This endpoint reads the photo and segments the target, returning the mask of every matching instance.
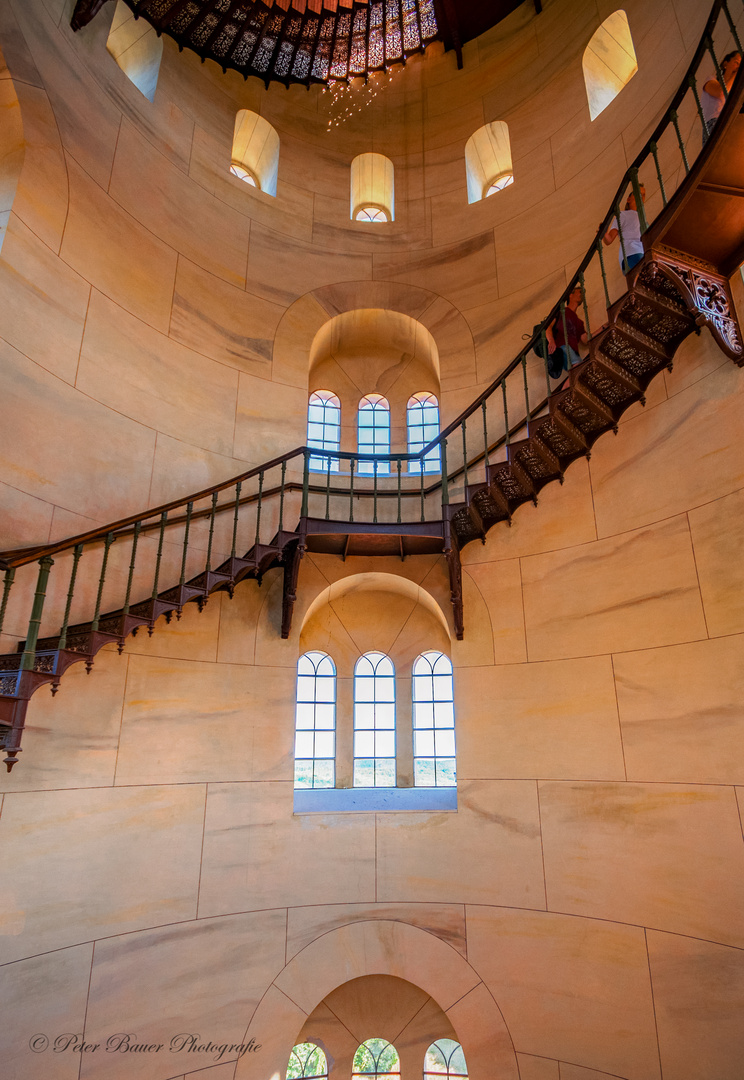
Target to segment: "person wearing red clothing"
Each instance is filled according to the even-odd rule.
[[[568,370],[580,361],[579,344],[589,344],[583,321],[578,314],[578,308],[583,299],[583,291],[581,286],[577,285],[570,294],[565,309],[565,336],[564,332],[564,316],[559,314],[551,326],[547,328],[546,333],[548,348],[548,369],[552,378],[559,378],[564,370]]]

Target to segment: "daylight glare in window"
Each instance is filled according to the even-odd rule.
[[[354,677],[354,754],[353,787],[396,787],[395,705],[395,671],[391,659],[380,652],[368,652],[356,662]]]
[[[309,399],[308,412],[307,444],[310,448],[329,451],[338,451],[340,447],[341,406],[339,398],[328,390],[319,390],[312,393]],[[339,459],[312,455],[309,460],[309,468],[314,471],[331,472],[339,472]]]
[[[298,662],[296,710],[295,761],[295,788],[320,788],[335,787],[336,670],[333,661],[326,653],[315,651],[302,655]]]
[[[358,413],[358,453],[387,456],[390,452],[390,413],[388,401],[379,394],[369,394],[360,401]],[[368,461],[358,461],[358,471],[360,475],[382,475],[390,473],[390,463],[386,460],[378,462]]]
[[[418,656],[413,666],[413,688],[414,786],[452,787],[456,785],[456,771],[453,678],[451,661],[442,653],[431,651]]]
[[[408,453],[418,453],[439,435],[439,410],[437,398],[432,393],[416,393],[409,399],[407,409]],[[428,473],[440,472],[440,450],[438,444],[423,458],[423,472]],[[422,464],[421,460],[412,460],[408,462],[408,473],[420,474]]]

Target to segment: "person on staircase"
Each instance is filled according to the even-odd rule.
[[[578,308],[583,300],[583,291],[581,285],[577,285],[569,295],[563,314],[559,313],[554,322],[545,330],[548,349],[548,372],[552,378],[559,378],[572,367],[581,362],[579,351],[580,344],[589,344],[583,321],[578,313]],[[564,331],[564,316],[565,314],[565,334]]]
[[[700,98],[704,122],[703,145],[707,142],[721,113],[726,100],[726,95],[718,79],[713,77],[705,83]],[[723,59],[721,66],[726,92],[730,91],[741,63],[741,53],[736,50],[727,54]]]
[[[606,246],[613,243],[615,239],[621,236],[619,255],[621,268],[626,275],[640,262],[644,254],[644,249],[641,233],[640,219],[638,213],[635,193],[631,192],[626,202],[624,210],[620,212],[619,217],[614,217],[603,237],[603,241]],[[641,200],[645,203],[645,187],[640,185]]]

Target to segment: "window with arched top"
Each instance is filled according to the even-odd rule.
[[[407,430],[408,440],[407,444],[409,453],[418,453],[439,435],[439,410],[437,398],[432,393],[422,392],[410,396],[407,407]],[[438,444],[423,458],[423,472],[428,473],[438,472],[440,468],[440,450]],[[408,461],[408,472],[420,474],[422,461]]]
[[[460,1044],[450,1039],[440,1039],[431,1044],[426,1053],[424,1063],[424,1080],[468,1080],[468,1074],[464,1055]]]
[[[592,122],[614,100],[638,70],[636,55],[627,16],[624,10],[620,9],[608,16],[590,39],[583,56],[582,65],[590,113]]]
[[[440,652],[429,651],[420,655],[413,664],[412,677],[414,763],[414,786],[435,787],[451,787],[456,785],[455,733],[453,679],[453,669],[450,659]]]
[[[395,668],[389,657],[380,652],[369,652],[357,660],[354,675],[354,748],[353,787],[396,787],[395,704]]]
[[[286,1074],[286,1080],[328,1080],[328,1069],[326,1055],[320,1047],[313,1043],[309,1042],[295,1045],[291,1053]]]
[[[387,399],[378,394],[369,394],[360,401],[358,411],[358,452],[383,456],[390,454],[390,409]],[[388,460],[378,462],[370,461],[358,461],[358,472],[362,475],[383,475],[389,473],[390,467]]]
[[[324,652],[314,651],[305,654],[298,659],[297,678],[295,752],[295,788],[332,788],[335,784],[336,671],[333,660]]]
[[[132,11],[123,0],[118,0],[106,45],[106,49],[130,80],[148,100],[154,101],[163,49],[163,42],[151,25],[145,19],[136,19]]]
[[[351,219],[356,221],[377,222],[394,221],[394,167],[392,161],[383,155],[376,153],[365,153],[354,158],[351,164]]]
[[[311,448],[328,451],[338,451],[340,447],[341,404],[337,395],[327,390],[317,390],[310,395],[308,409],[307,445]],[[312,455],[309,460],[310,470],[338,472],[339,468],[339,459]]]
[[[478,129],[467,141],[465,150],[468,202],[472,204],[499,192],[513,183],[514,179],[508,127],[504,121],[494,121]]]
[[[280,142],[278,134],[268,121],[251,110],[239,110],[235,121],[230,170],[232,174],[250,186],[257,188],[270,195],[275,196],[277,188],[279,153]]]
[[[399,1056],[393,1045],[386,1040],[378,1038],[372,1038],[360,1045],[354,1055],[352,1071],[352,1080],[391,1080],[400,1076],[400,1061]]]

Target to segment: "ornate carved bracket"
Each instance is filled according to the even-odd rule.
[[[739,366],[744,365],[744,348],[740,329],[727,279],[719,274],[708,262],[659,243],[652,248],[652,260],[677,288],[689,309],[698,313],[696,320],[698,326],[706,325],[714,337],[721,350]]]
[[[282,561],[284,574],[283,589],[281,637],[286,640],[289,636],[291,630],[293,610],[296,599],[297,588],[300,565],[305,550],[304,535],[295,542],[287,546],[283,552]]]
[[[463,640],[464,634],[464,622],[461,561],[456,539],[452,536],[448,522],[445,522],[445,555],[449,573],[451,596],[455,629],[457,640]]]

